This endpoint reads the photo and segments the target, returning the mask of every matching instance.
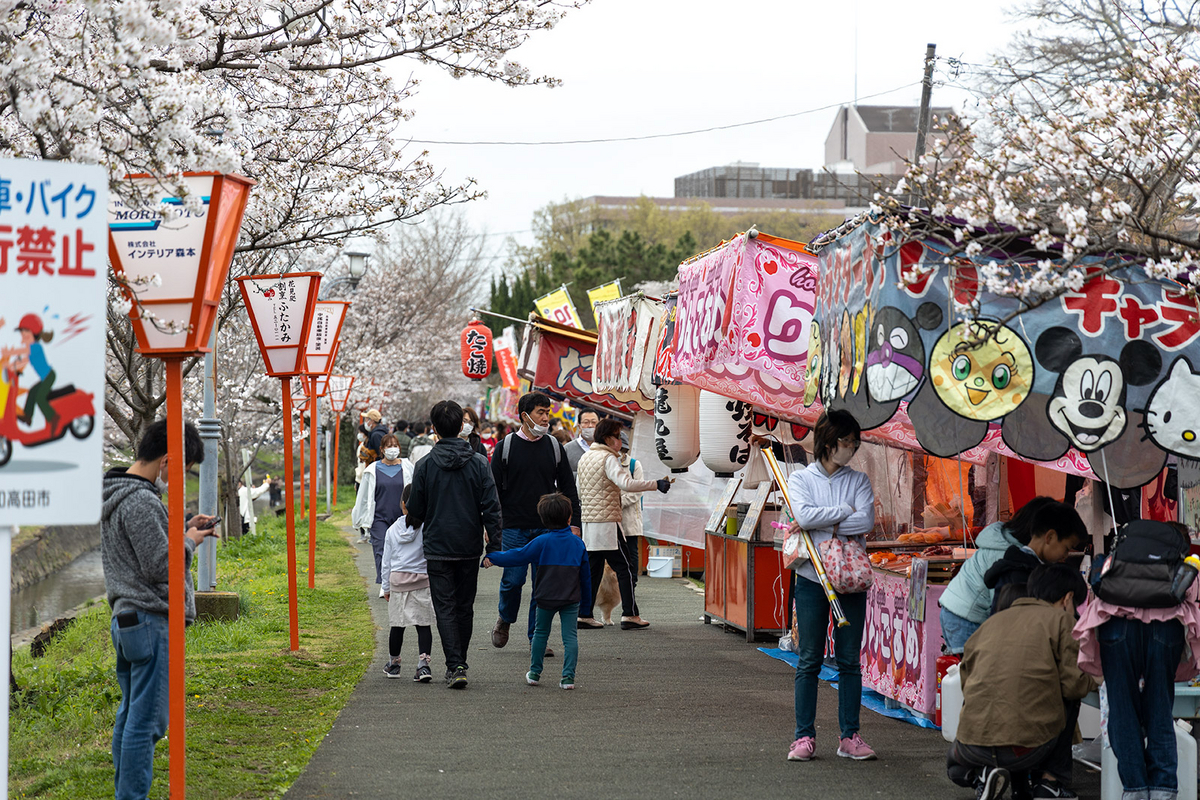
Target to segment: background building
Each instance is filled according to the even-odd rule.
[[[867,174],[899,177],[905,170],[905,159],[911,160],[914,156],[919,115],[919,106],[877,106],[847,105],[839,110],[825,142],[825,169],[835,171],[855,171]],[[945,120],[954,111],[948,107],[936,107],[932,109],[932,118]],[[928,138],[934,138],[940,135],[931,131]]]

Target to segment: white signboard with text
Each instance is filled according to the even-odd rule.
[[[103,420],[108,232],[108,178],[103,167],[51,161],[0,160],[0,525],[53,525],[97,523],[101,513]]]

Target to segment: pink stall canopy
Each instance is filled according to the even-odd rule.
[[[663,380],[678,380],[742,401],[790,421],[813,424],[820,410],[806,407],[803,401],[810,328],[816,302],[817,260],[802,243],[753,232],[735,238],[682,264],[679,270],[680,283],[675,312],[673,341],[660,341],[658,365],[672,372],[658,377]]]

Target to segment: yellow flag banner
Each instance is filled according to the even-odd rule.
[[[576,308],[565,286],[563,286],[556,290],[536,299],[535,304],[537,310],[540,315],[557,323],[580,329],[584,329]]]
[[[587,291],[588,299],[594,311],[597,303],[620,298],[622,295],[619,278],[609,283],[591,289]]]

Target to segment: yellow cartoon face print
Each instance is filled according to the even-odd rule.
[[[992,322],[976,320],[968,323],[958,323],[941,336],[934,347],[930,357],[929,372],[938,397],[952,410],[965,418],[987,421],[1003,418],[1017,408],[1028,395],[1033,382],[1034,366],[1028,346],[1013,330]]]
[[[814,319],[810,326],[810,337],[806,368],[805,383],[803,402],[806,407],[811,406],[816,399],[821,372],[821,347],[819,323]]]

